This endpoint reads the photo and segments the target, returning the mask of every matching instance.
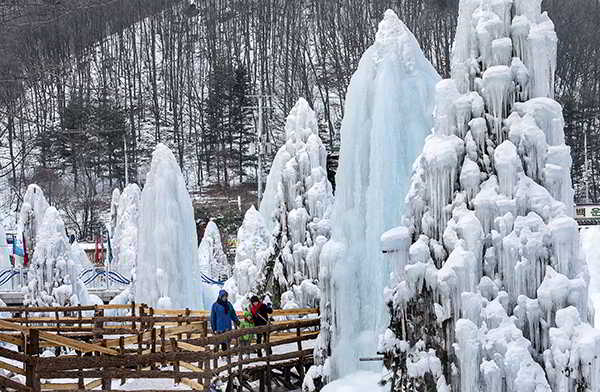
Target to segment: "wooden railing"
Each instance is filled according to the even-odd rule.
[[[120,379],[122,384],[128,379],[170,378],[195,390],[208,390],[211,383],[217,380],[227,382],[228,390],[234,385],[251,389],[250,382],[258,380],[262,389],[270,390],[272,380],[290,388],[295,386],[293,379],[302,380],[305,370],[312,362],[312,348],[305,344],[318,336],[319,321],[317,309],[275,310],[273,317],[306,317],[302,319],[275,321],[266,326],[236,330],[214,335],[208,330],[208,312],[185,310],[155,310],[144,305],[120,306],[107,306],[58,308],[0,308],[0,312],[10,312],[14,317],[0,319],[0,341],[10,344],[14,349],[0,347],[0,368],[13,373],[17,378],[0,377],[0,387],[21,391],[61,390],[72,389],[86,390],[100,387],[104,390],[112,390],[112,379]],[[246,335],[263,335],[264,339],[259,345],[253,340],[250,345],[243,344],[241,337]],[[131,310],[129,316],[105,316],[104,311],[109,309]],[[44,349],[53,349],[60,358],[39,356]]]

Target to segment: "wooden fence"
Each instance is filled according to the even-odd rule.
[[[272,382],[289,388],[297,387],[306,369],[312,362],[312,348],[305,343],[315,340],[319,332],[318,309],[275,310],[273,316],[284,319],[272,322],[267,326],[235,330],[213,336],[208,326],[209,320],[207,312],[186,310],[156,310],[143,305],[128,306],[110,305],[106,306],[34,308],[16,307],[0,308],[0,313],[10,313],[13,317],[0,319],[0,342],[9,343],[0,349],[0,367],[17,377],[0,376],[0,390],[30,391],[112,389],[112,380],[120,380],[122,385],[129,379],[172,379],[175,383],[187,385],[191,390],[209,390],[212,383],[219,380],[227,384],[227,391],[257,389],[271,391]],[[264,337],[260,345],[255,339],[245,345],[241,336],[252,335]],[[104,314],[109,310],[129,311],[127,315],[117,316]],[[49,349],[54,350],[59,359],[40,354]]]

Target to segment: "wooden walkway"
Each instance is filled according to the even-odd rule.
[[[273,315],[278,318],[294,318],[294,320],[276,321],[266,326],[232,331],[214,336],[209,329],[208,312],[184,310],[155,310],[144,305],[128,306],[113,305],[59,308],[34,308],[16,307],[0,308],[0,313],[11,313],[13,317],[0,319],[0,342],[9,343],[0,349],[0,368],[9,372],[9,377],[0,376],[0,390],[24,391],[71,390],[112,390],[113,380],[120,380],[120,386],[130,379],[171,379],[177,384],[183,384],[191,390],[211,391],[211,385],[218,381],[226,384],[226,391],[271,391],[273,384],[291,389],[300,387],[306,369],[313,363],[311,341],[315,340],[319,332],[318,309],[275,310]],[[265,338],[260,345],[255,340],[245,346],[240,338],[248,334],[262,334]],[[127,316],[106,316],[108,310],[126,312]],[[60,359],[40,354],[50,348]]]

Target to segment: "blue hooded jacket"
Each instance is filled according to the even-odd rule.
[[[233,306],[229,301],[222,301],[222,297],[228,293],[224,290],[220,290],[217,301],[212,305],[211,314],[211,326],[214,333],[221,333],[232,329],[232,321],[238,323],[239,321]]]

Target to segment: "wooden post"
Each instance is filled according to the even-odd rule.
[[[151,344],[150,350],[152,354],[156,353],[156,329],[153,327],[152,326],[151,333],[151,341],[150,346]],[[154,362],[151,365],[151,369],[154,370],[157,368]]]
[[[302,348],[301,331],[299,327],[298,327],[296,331],[296,335],[298,339],[297,343],[297,347],[300,354],[299,361],[299,366],[297,366],[297,369],[300,380],[304,380],[304,359],[301,353],[302,353]]]
[[[152,308],[149,308],[149,314],[151,318],[152,316],[152,321],[150,323],[149,328],[154,329],[155,325],[154,312],[154,308],[150,307]]]
[[[213,366],[215,369],[218,368],[218,361],[219,355],[217,355],[218,352],[220,348],[220,343],[216,342],[213,349],[215,354],[215,356],[213,359]]]
[[[264,370],[260,373],[259,388],[259,392],[265,392],[266,386],[265,388],[266,380],[266,371]]]
[[[265,350],[266,358],[266,387],[268,392],[272,392],[271,377],[271,367],[270,358],[272,353],[271,352],[270,337],[271,327],[269,324],[265,339],[265,342],[267,346]]]
[[[176,353],[177,352],[179,351],[177,344],[177,342],[175,338],[170,338],[170,342],[172,347],[172,351]],[[180,372],[179,360],[177,359],[176,359],[173,364],[173,368],[176,373]],[[181,382],[181,378],[179,374],[178,373],[175,377],[175,383],[178,384]]]
[[[189,308],[186,308],[185,313],[186,319],[186,325],[190,325],[189,317],[190,317],[191,312]],[[187,333],[187,339],[191,339],[191,335],[192,335],[191,331]]]
[[[183,324],[181,319],[183,315],[179,314],[177,323],[178,327],[182,326]],[[180,333],[178,334],[177,335],[177,340],[182,340],[182,334]]]
[[[212,380],[211,379],[210,372],[211,368],[210,363],[210,357],[207,355],[204,362],[204,367],[203,367],[207,375],[206,376],[203,381],[204,391],[208,391]]]
[[[137,342],[138,346],[137,351],[138,356],[141,356],[143,353],[143,349],[142,345],[143,341],[143,332],[139,331],[137,335]],[[140,364],[137,367],[138,371],[142,369]]]
[[[242,360],[243,362],[243,348],[244,348],[241,342],[242,342],[242,336],[237,337],[238,357],[238,392],[242,392],[243,377],[242,375],[243,365]]]
[[[79,367],[78,372],[78,389],[85,389],[85,385],[84,380],[82,373],[83,369]],[[78,357],[82,357],[82,352],[77,350],[76,353]]]
[[[32,389],[32,391],[36,392],[41,391],[41,385],[40,380],[36,373],[36,368],[37,360],[39,353],[39,330],[30,330],[27,339],[26,346],[25,350],[28,357],[28,360],[25,365],[26,367],[25,371],[26,373],[26,385]]]
[[[135,301],[132,301],[131,308],[131,316],[134,317],[135,317],[136,310],[136,306]],[[132,320],[132,328],[135,332],[136,328],[136,325],[135,320]]]
[[[161,353],[165,354],[166,339],[165,337],[166,335],[164,326],[161,326],[160,334],[161,342]],[[162,366],[166,366],[166,362],[163,358],[162,362]]]
[[[140,317],[144,317],[145,315],[145,304],[140,305],[139,314]],[[140,331],[142,331],[142,332],[146,330],[145,328],[146,328],[145,322],[141,320],[140,323]]]
[[[121,355],[125,355],[125,349],[124,340],[124,336],[120,336],[119,339],[119,345],[120,353]],[[123,377],[121,379],[121,385],[123,385],[126,383],[126,379],[127,378]]]
[[[57,330],[56,331],[57,335],[60,335],[60,321],[59,312],[57,311],[55,311],[56,325]]]
[[[112,379],[109,377],[103,376],[101,380],[102,384],[102,390],[106,391],[110,391],[112,388]],[[102,347],[106,347],[106,341],[102,339],[101,345]],[[108,373],[105,371],[109,369],[103,368],[104,374]],[[101,361],[102,354],[98,353],[100,358]]]
[[[98,321],[97,322],[97,318],[105,316],[104,315],[104,310],[100,308],[96,307],[94,311],[94,316],[96,320],[94,320],[94,339],[96,343],[102,340],[103,335],[101,330],[102,330],[104,325],[103,321]]]

